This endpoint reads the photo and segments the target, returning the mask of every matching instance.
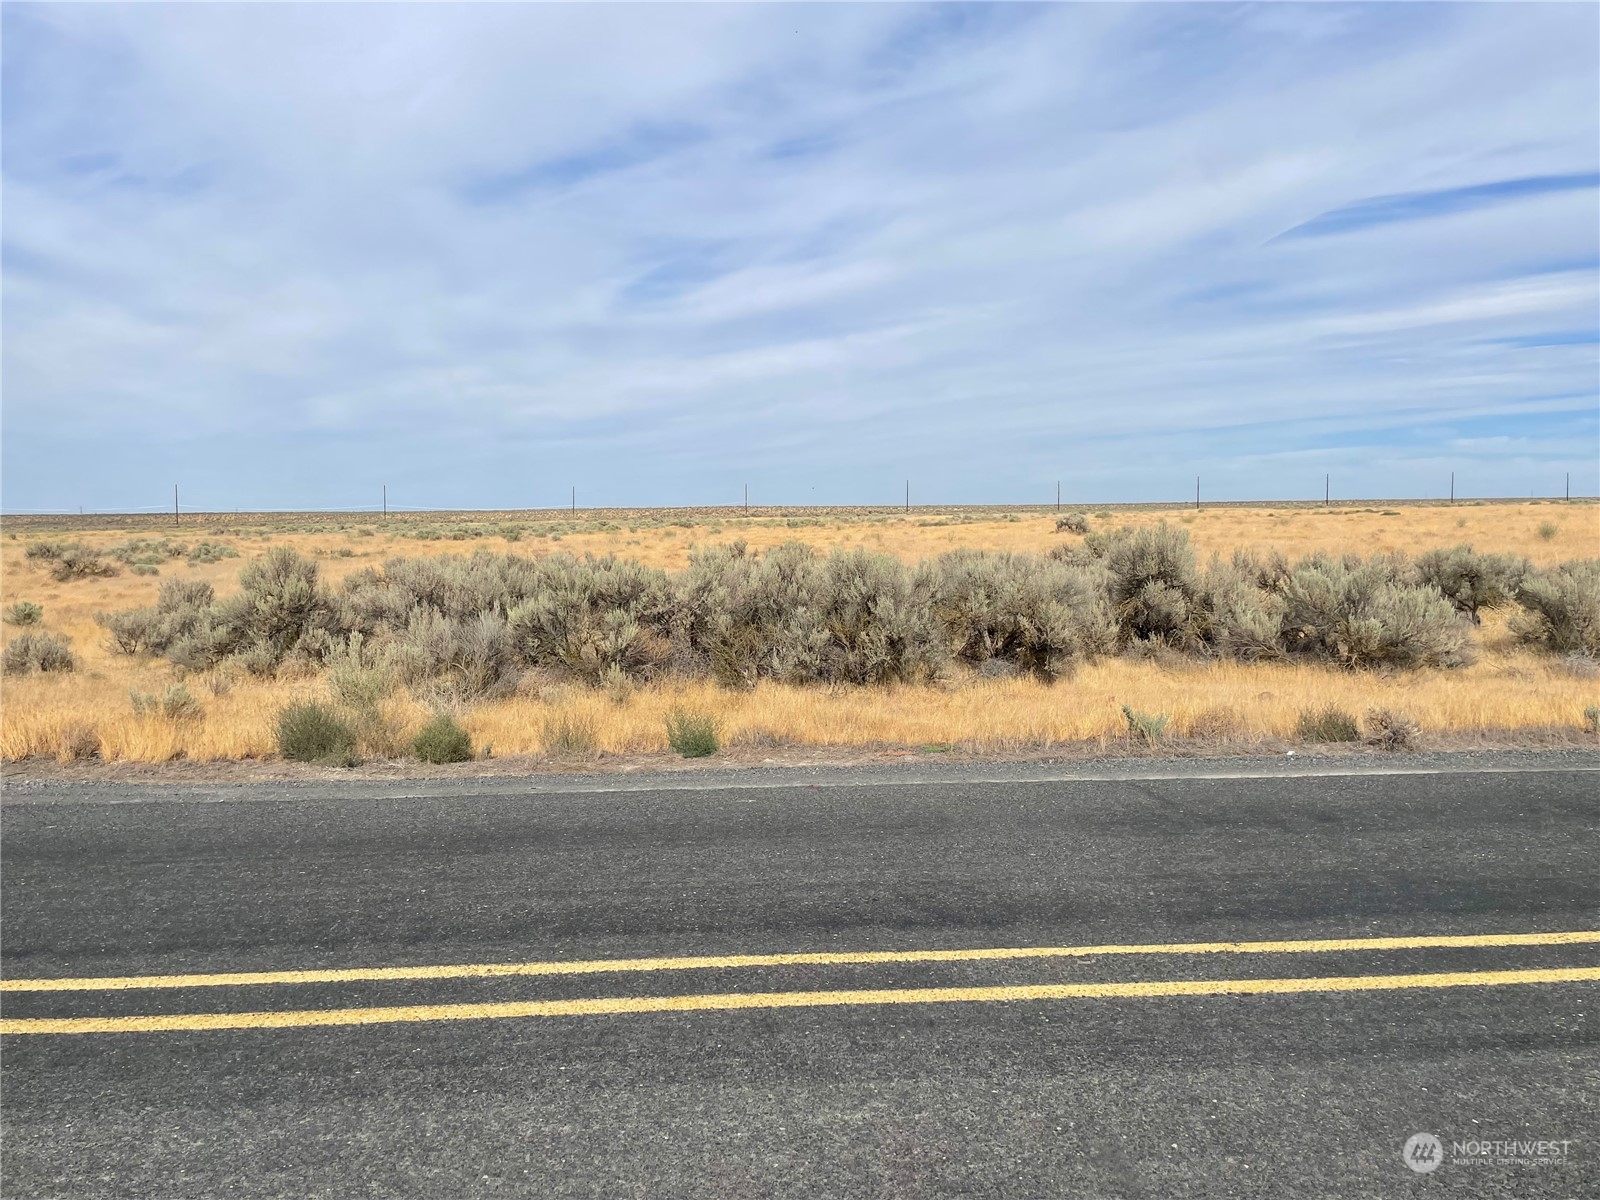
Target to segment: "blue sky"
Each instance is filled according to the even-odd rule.
[[[159,507],[176,481],[196,507],[348,507],[376,504],[481,507],[581,504],[667,504],[756,503],[892,503],[909,476],[915,501],[1011,503],[1075,500],[1168,500],[1190,496],[1197,473],[1215,498],[1320,497],[1325,472],[1343,496],[1442,495],[1521,495],[1600,491],[1600,9],[1593,5],[1127,5],[39,6],[4,5],[1,502],[6,510]]]

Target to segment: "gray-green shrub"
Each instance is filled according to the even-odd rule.
[[[194,722],[204,719],[204,709],[183,682],[178,682],[168,686],[161,697],[135,690],[130,691],[130,703],[135,715],[159,716],[175,722]]]
[[[1422,582],[1435,588],[1475,625],[1481,623],[1480,609],[1500,607],[1512,600],[1530,568],[1528,560],[1514,555],[1477,554],[1467,544],[1447,549],[1436,549],[1425,553],[1416,560],[1417,571]]]
[[[1600,656],[1600,558],[1567,562],[1556,567],[1530,573],[1517,590],[1516,601],[1523,610],[1510,621],[1512,631],[1522,641],[1558,653],[1585,652],[1592,656]]]
[[[1156,745],[1165,739],[1172,719],[1167,714],[1148,714],[1133,709],[1125,704],[1121,709],[1130,734],[1147,745]]]
[[[738,543],[694,555],[679,589],[678,629],[686,662],[702,661],[726,685],[748,685],[763,677],[789,682],[891,683],[930,678],[945,657],[932,608],[934,580],[927,572],[913,572],[897,559],[863,550],[835,552],[823,559],[807,546],[788,543],[757,557]]]
[[[1467,624],[1437,590],[1414,582],[1409,565],[1399,558],[1380,556],[1367,560],[1316,555],[1302,561],[1291,572],[1283,588],[1285,645],[1290,652],[1328,659],[1356,668],[1388,665],[1402,667],[1456,667],[1468,661]]]
[[[0,671],[8,675],[26,674],[34,671],[66,673],[75,670],[77,663],[70,649],[70,639],[49,632],[30,630],[19,635],[7,644],[0,658]]]
[[[42,621],[44,610],[42,606],[36,603],[27,601],[19,601],[7,607],[4,613],[4,622],[10,625],[22,627],[36,625]]]
[[[119,569],[103,558],[99,552],[80,546],[69,546],[63,550],[55,560],[51,570],[51,577],[59,583],[89,578],[115,576]]]
[[[1111,602],[1125,640],[1161,642],[1178,649],[1198,649],[1203,642],[1204,628],[1198,609],[1199,580],[1194,552],[1187,531],[1170,527],[1165,522],[1131,532],[1125,529],[1104,537],[1089,536],[1085,542],[1093,553],[1103,558],[1111,577]]]
[[[933,609],[954,657],[978,667],[999,660],[1049,681],[1067,675],[1076,664],[1111,650],[1117,637],[1103,569],[1023,555],[964,550],[943,555],[932,570]]]
[[[540,561],[528,582],[527,594],[508,614],[512,642],[520,659],[529,665],[561,670],[591,684],[600,684],[615,671],[634,679],[649,678],[665,663],[670,653],[669,630],[676,600],[670,579],[665,571],[610,557],[577,559],[568,555],[554,555]]]

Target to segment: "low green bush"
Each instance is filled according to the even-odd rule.
[[[1357,742],[1361,736],[1355,716],[1331,704],[1319,708],[1303,710],[1299,715],[1296,728],[1297,737],[1302,741],[1334,743]]]
[[[718,723],[711,715],[681,708],[673,708],[666,717],[666,729],[669,746],[680,755],[687,758],[705,757],[716,753],[719,748],[719,734]]]
[[[439,764],[469,761],[474,755],[470,735],[450,715],[441,713],[433,718],[412,740],[412,749],[416,756],[425,762]]]
[[[277,738],[280,753],[288,760],[347,767],[358,765],[355,731],[334,710],[323,704],[309,702],[290,705],[281,710],[278,717]]]

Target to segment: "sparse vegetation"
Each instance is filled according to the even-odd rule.
[[[1082,535],[1088,533],[1090,529],[1090,523],[1086,514],[1079,512],[1065,514],[1056,521],[1055,530],[1059,533],[1064,532]]]
[[[1547,521],[1540,524],[1538,528],[1538,534],[1541,539],[1548,542],[1554,539],[1557,535],[1559,531],[1557,525],[1552,522]]]
[[[717,716],[729,745],[881,742],[886,745],[1037,746],[1117,735],[1126,726],[1119,707],[1172,716],[1170,730],[1203,739],[1292,739],[1301,711],[1332,703],[1353,714],[1396,701],[1430,730],[1566,729],[1594,698],[1595,653],[1554,648],[1582,623],[1583,587],[1559,581],[1562,546],[1584,544],[1600,508],[1514,505],[1403,507],[1404,520],[1357,508],[1205,509],[1182,527],[1170,511],[1161,554],[1180,564],[1167,621],[1136,556],[1110,550],[1142,529],[1160,531],[1159,514],[1108,510],[1083,539],[1055,535],[1056,512],[949,510],[694,515],[449,514],[395,515],[363,545],[350,518],[312,514],[230,517],[171,541],[157,520],[116,521],[114,536],[88,521],[20,519],[8,527],[6,584],[46,606],[51,632],[71,638],[75,673],[11,675],[1,734],[6,755],[62,755],[68,727],[94,727],[108,761],[270,755],[278,709],[326,687],[333,712],[354,730],[361,756],[403,757],[413,733],[443,705],[481,744],[512,755],[542,749],[544,722],[565,710],[592,722],[595,748],[622,754],[662,748],[666,709],[675,703]],[[1413,676],[1403,655],[1340,653],[1338,637],[1309,637],[1289,623],[1290,579],[1327,560],[1370,569],[1381,560],[1399,563],[1389,582],[1448,606],[1464,652],[1449,669]],[[272,580],[246,588],[226,558],[181,569],[198,534],[237,547],[247,568],[275,545],[311,569],[310,603],[289,623],[268,618],[286,607]],[[1473,556],[1533,561],[1509,606],[1426,572],[1428,551],[1444,559],[1470,539]],[[534,655],[512,635],[511,612],[556,598],[558,628],[573,632],[571,665],[546,642]],[[610,549],[638,558],[621,566],[654,581],[628,607],[637,639],[603,637],[612,595],[627,590],[592,554]],[[130,688],[159,697],[175,678],[205,700],[204,722],[135,719],[127,702]],[[361,636],[360,669],[389,678],[370,725],[334,683],[354,634]],[[829,560],[858,555],[888,563],[840,576],[866,592],[859,625],[827,596]],[[72,545],[99,554],[122,574],[50,585],[49,567]],[[399,541],[424,528],[463,533],[467,556],[426,560],[435,548]],[[746,541],[740,564],[718,564],[691,579],[692,559],[729,550],[703,540],[721,528]],[[881,638],[893,653],[877,677],[857,670]],[[477,653],[458,652],[456,636],[485,614]],[[519,559],[503,535],[514,522],[531,552]],[[1564,532],[1548,544],[1535,532],[1546,513]],[[1058,648],[1057,607],[1069,615],[1067,651]],[[1113,599],[1126,582],[1139,600],[1119,613]],[[183,596],[162,586],[193,583],[212,590]],[[25,553],[43,540],[52,544],[24,570]],[[552,532],[577,552],[549,555]],[[163,578],[141,578],[134,568],[159,565]],[[1556,577],[1557,605],[1538,594]],[[818,631],[826,654],[804,652]]]

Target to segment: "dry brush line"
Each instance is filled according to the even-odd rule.
[[[1505,601],[1511,581],[1480,585],[1437,562],[1430,601],[1405,563],[1318,561],[1303,569],[1251,556],[1199,572],[1182,530],[1146,530],[1124,538],[1093,535],[1061,562],[968,554],[908,572],[885,557],[703,552],[676,583],[628,562],[578,570],[557,560],[399,561],[377,577],[342,559],[313,564],[280,554],[247,562],[242,592],[210,598],[217,559],[196,563],[182,580],[163,579],[156,604],[130,630],[106,626],[134,649],[160,648],[182,671],[229,675],[203,704],[204,720],[164,721],[119,707],[122,682],[136,691],[164,669],[142,658],[104,654],[93,624],[58,591],[43,597],[83,645],[98,688],[41,677],[10,681],[2,745],[6,757],[81,751],[92,728],[105,756],[152,762],[170,757],[231,758],[268,755],[276,710],[321,686],[309,674],[355,652],[358,669],[397,673],[413,692],[390,703],[399,738],[423,721],[445,692],[480,701],[467,723],[503,754],[538,750],[537,734],[563,706],[592,707],[598,747],[619,752],[658,749],[665,714],[689,689],[699,710],[715,715],[734,742],[1038,744],[1114,736],[1124,704],[1172,715],[1176,729],[1199,736],[1281,736],[1294,727],[1301,709],[1280,695],[1323,701],[1337,691],[1355,711],[1401,696],[1429,728],[1462,729],[1569,723],[1570,690],[1592,704],[1593,685],[1538,658],[1492,652],[1480,670],[1375,678],[1298,663],[1193,662],[1170,651],[1281,658],[1290,650],[1355,660],[1458,661],[1468,642],[1506,640],[1493,616],[1480,639],[1436,612],[1445,595],[1464,613]],[[773,679],[878,683],[938,677],[945,654],[971,666],[1025,669],[1044,679],[1072,678],[1067,688],[999,678],[977,688],[900,686],[885,692],[774,686]],[[513,694],[520,666],[530,662],[607,688],[562,700]],[[1152,661],[1130,664],[1100,658],[1117,642],[1159,650]],[[1356,623],[1318,638],[1277,641],[1330,615]],[[364,626],[386,658],[370,662],[345,644]],[[750,693],[670,681],[686,668]],[[821,616],[796,627],[789,588]],[[316,564],[347,579],[337,598],[323,590]],[[1402,601],[1388,617],[1363,610],[1392,593]],[[91,578],[68,586],[107,593],[118,581]],[[1301,688],[1283,681],[1308,670],[1315,682]]]

